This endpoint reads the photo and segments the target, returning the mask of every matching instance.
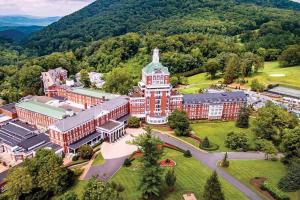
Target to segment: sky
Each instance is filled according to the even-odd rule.
[[[22,15],[39,16],[43,17],[50,16],[64,16],[72,13],[84,7],[94,1],[95,0],[0,0],[0,15]]]

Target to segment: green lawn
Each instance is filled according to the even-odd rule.
[[[225,147],[224,142],[226,137],[228,133],[232,131],[237,132],[242,132],[246,133],[249,138],[250,145],[253,145],[254,135],[251,131],[251,125],[249,129],[244,129],[235,127],[235,121],[230,121],[226,122],[220,121],[202,121],[204,122],[200,122],[193,124],[191,124],[191,127],[195,134],[201,138],[203,138],[207,136],[211,142],[216,144],[220,147],[218,151],[231,151],[229,148]],[[182,139],[186,140],[185,138],[181,137]]]
[[[98,166],[104,164],[105,161],[101,153],[98,153],[92,164],[92,166]]]
[[[71,191],[75,192],[78,196],[80,200],[83,196],[84,189],[88,182],[87,180],[81,181],[77,180],[74,185],[73,187],[72,185],[72,187],[67,190],[69,191]],[[58,196],[56,196],[52,198],[52,200],[56,200],[60,197]]]
[[[272,184],[276,186],[281,177],[285,176],[286,169],[282,163],[278,161],[277,162],[262,160],[250,160],[242,161],[232,160],[228,169],[226,169],[228,172],[242,182],[250,187],[254,190],[254,189],[249,182],[252,178],[257,177],[266,177]],[[292,193],[288,193],[288,194],[291,198],[291,200],[296,200],[300,199],[300,191]]]
[[[191,191],[195,193],[198,199],[202,199],[201,197],[206,180],[212,172],[210,169],[193,158],[185,158],[182,153],[174,150],[165,149],[165,153],[164,158],[170,158],[174,160],[177,164],[175,168],[175,172],[177,177],[176,187],[176,191],[168,195],[164,199],[174,200],[178,200],[182,199],[182,194],[186,192]],[[122,193],[123,199],[134,200],[140,199],[140,192],[138,191],[140,163],[138,161],[134,161],[132,166],[128,168],[122,167],[118,173],[112,178],[112,180],[125,186],[125,191]],[[243,194],[225,180],[221,179],[222,184],[225,195],[227,200],[240,200],[247,199]]]
[[[280,67],[278,62],[265,62],[264,68],[262,69],[257,73],[251,77],[247,78],[248,82],[247,86],[249,86],[251,82],[251,80],[256,79],[265,84],[275,84],[275,83],[291,87],[295,87],[300,88],[300,66],[291,67],[283,68]],[[206,73],[202,73],[189,77],[188,78],[188,85],[181,88],[179,90],[181,93],[186,94],[198,93],[198,89],[208,88],[211,84],[215,84],[219,82],[220,80],[222,83],[222,79],[220,79],[210,80]],[[280,77],[271,76],[275,74],[280,74],[285,75]]]

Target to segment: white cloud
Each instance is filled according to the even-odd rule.
[[[74,12],[84,7],[90,3],[94,1],[95,0],[0,0],[0,15],[21,15],[44,16],[63,16]]]

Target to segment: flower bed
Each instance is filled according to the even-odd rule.
[[[159,163],[161,167],[174,167],[176,165],[175,161],[174,161],[170,159],[167,159],[160,161],[160,163]]]
[[[202,146],[201,143],[199,147],[204,150],[209,151],[214,151],[219,149],[219,145],[212,143],[210,143],[210,147],[207,148]]]

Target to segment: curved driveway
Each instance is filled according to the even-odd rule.
[[[192,146],[172,137],[166,134],[163,134],[159,132],[154,131],[153,133],[157,136],[163,141],[170,144],[178,147],[184,150],[190,150],[194,158],[195,158],[202,163],[206,165],[210,168],[217,171],[218,175],[222,177],[238,189],[243,193],[250,199],[253,200],[263,200],[260,196],[240,182],[232,176],[227,173],[222,169],[218,167],[217,166],[217,162],[223,158],[223,153],[208,153],[198,150]],[[244,153],[229,153],[228,155],[229,159],[262,159],[264,158],[264,154],[260,153],[246,153],[242,152]]]

